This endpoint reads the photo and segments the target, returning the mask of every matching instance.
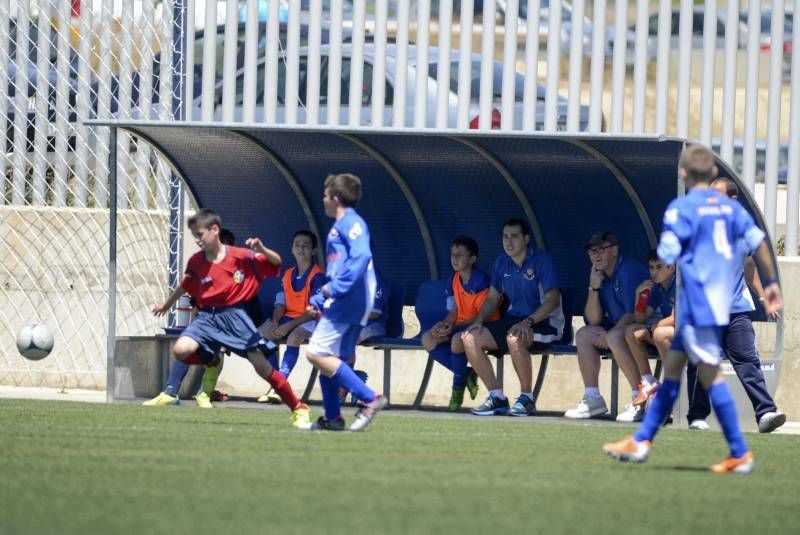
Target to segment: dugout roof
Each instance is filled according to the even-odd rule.
[[[608,228],[619,235],[621,252],[644,261],[657,239],[665,206],[679,191],[678,162],[685,140],[652,136],[585,135],[378,129],[335,127],[303,127],[185,122],[119,121],[91,121],[95,125],[114,126],[147,141],[170,162],[200,206],[215,209],[241,242],[248,236],[259,236],[291,263],[290,238],[297,229],[310,228],[323,238],[331,222],[324,214],[322,199],[323,181],[329,173],[351,172],[363,180],[363,198],[358,208],[370,227],[374,242],[375,263],[385,276],[406,286],[406,304],[412,304],[420,282],[450,275],[449,242],[458,234],[473,236],[480,245],[479,263],[487,272],[501,249],[502,222],[511,217],[527,218],[532,228],[532,242],[553,254],[565,287],[574,287],[576,304],[585,300],[589,263],[582,247],[593,231]],[[720,174],[734,178],[740,186],[740,200],[765,229],[760,211],[739,179],[720,162]]]

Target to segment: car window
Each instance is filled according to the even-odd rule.
[[[480,93],[481,65],[480,61],[473,61],[471,66],[470,83],[470,100],[474,102],[478,102]],[[498,62],[494,62],[493,67],[493,100],[499,100],[502,95],[502,65]],[[516,102],[522,102],[524,95],[524,87],[525,81],[524,76],[520,73],[515,73],[514,93]],[[450,78],[449,83],[451,92],[457,94],[458,90],[458,82],[459,64],[457,60],[450,63]],[[429,66],[429,77],[434,80],[437,80],[438,72],[438,63],[431,63]],[[537,100],[544,100],[545,95],[543,86],[537,85]]]
[[[30,64],[36,64],[38,60],[38,36],[39,32],[36,23],[30,23],[28,32],[28,56]],[[17,29],[15,20],[12,20],[9,25],[8,57],[16,62],[17,38]],[[50,43],[49,41],[50,48],[48,57],[51,64],[56,64],[58,56],[57,44],[58,34],[56,28],[51,28]]]
[[[349,98],[351,66],[350,58],[342,58],[340,85],[340,106],[349,106]],[[373,66],[368,62],[364,62],[362,77],[362,91],[361,106],[370,106],[372,103]],[[328,59],[326,57],[322,59],[321,67],[320,86],[320,105],[324,106],[328,104]],[[393,103],[393,87],[387,82],[385,90],[385,96],[384,105],[390,105]]]

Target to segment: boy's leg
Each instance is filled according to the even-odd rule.
[[[568,418],[589,418],[602,415],[608,412],[607,406],[599,390],[600,354],[598,349],[594,345],[598,338],[607,334],[603,327],[586,325],[578,330],[575,337],[579,367],[585,390],[584,395],[575,408],[567,410],[564,415]]]
[[[257,374],[269,383],[281,399],[283,403],[293,411],[304,406],[295,395],[285,377],[272,367],[268,360],[261,352],[248,352],[247,358],[253,366]]]
[[[607,334],[607,340],[609,348],[612,352],[612,356],[627,379],[633,393],[638,395],[639,385],[641,381],[641,376],[638,365],[631,352],[626,339],[626,333],[625,326],[610,329]]]
[[[461,369],[462,363],[465,369],[464,385],[469,393],[471,399],[475,399],[478,393],[478,378],[477,374],[473,368],[469,367],[462,338],[460,331],[451,337],[450,347],[451,355],[451,365],[455,368]],[[454,371],[454,379],[453,388],[458,388],[456,374]]]
[[[299,355],[300,345],[306,342],[310,338],[311,333],[300,325],[289,334],[287,339],[287,343],[280,366],[279,370],[287,379],[296,364]]]
[[[487,350],[500,349],[492,332],[485,326],[476,329],[464,331],[462,335],[462,341],[468,361],[489,391],[487,399],[480,406],[470,409],[472,413],[479,416],[504,415],[509,413],[510,408],[509,401],[501,389],[493,368],[486,353]],[[505,338],[506,332],[502,331],[504,349],[505,353]],[[497,358],[503,358],[502,354]]]
[[[689,405],[687,415],[687,420],[691,429],[704,430],[709,428],[706,420],[711,412],[711,407],[708,394],[706,390],[699,379],[697,366],[689,362],[686,369],[687,383],[687,393]]]
[[[649,361],[647,349],[647,343],[649,336],[645,327],[643,324],[632,324],[625,327],[625,340],[631,355],[635,362],[638,372],[641,377],[648,376],[652,376],[652,370]]]
[[[183,380],[188,372],[190,365],[183,361],[192,356],[199,350],[200,346],[198,342],[187,336],[180,336],[176,341],[171,351],[173,357],[164,391],[152,399],[144,402],[143,405],[148,406],[159,406],[179,404],[178,394]]]

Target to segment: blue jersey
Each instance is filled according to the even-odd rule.
[[[649,278],[649,272],[646,267],[637,261],[620,254],[611,276],[604,279],[599,290],[599,297],[603,315],[602,326],[607,329],[611,328],[626,314],[633,313],[636,299],[636,289],[641,282]]]
[[[665,212],[663,230],[658,248],[658,255],[669,264],[679,263],[681,284],[676,321],[680,324],[699,326],[723,326],[728,324],[736,289],[737,277],[742,271],[745,256],[751,254],[764,238],[765,234],[755,224],[749,213],[737,202],[707,188],[693,188],[686,196],[672,201]]]
[[[327,236],[326,248],[327,264],[327,282],[328,297],[324,302],[323,312],[331,321],[356,325],[365,325],[374,302],[376,290],[376,278],[372,263],[372,256],[369,244],[369,232],[365,221],[351,208],[347,208],[343,217],[335,222]]]
[[[749,289],[744,280],[744,271],[743,266],[738,271],[735,278],[734,295],[731,310],[732,314],[736,313],[751,312],[756,308]]]
[[[375,296],[371,313],[379,313],[378,317],[372,320],[369,320],[368,325],[373,325],[377,324],[385,327],[386,325],[388,314],[388,307],[390,295],[390,289],[379,270],[375,269],[376,281],[376,289]]]
[[[508,304],[507,315],[513,317],[521,318],[532,315],[541,305],[547,292],[552,289],[560,289],[560,280],[555,268],[554,261],[549,253],[529,247],[521,266],[517,266],[509,255],[503,253],[496,260],[492,269],[491,286],[501,293]],[[546,322],[560,333],[563,329],[565,321],[561,304],[556,309],[552,311]]]
[[[676,289],[676,278],[674,274],[669,281],[666,289],[660,284],[655,284],[652,289],[648,301],[648,306],[652,308],[653,312],[652,316],[648,319],[648,324],[670,316],[675,305]]]

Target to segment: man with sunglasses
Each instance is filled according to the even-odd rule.
[[[565,417],[580,419],[602,416],[608,412],[607,405],[599,390],[600,352],[609,349],[609,338],[617,336],[624,340],[625,326],[632,322],[637,288],[641,282],[649,278],[649,272],[644,265],[633,259],[620,254],[618,238],[612,231],[599,231],[594,233],[584,247],[591,263],[587,299],[584,311],[585,326],[579,329],[576,334],[577,355],[581,374],[585,389],[584,395],[575,408],[565,412]]]

